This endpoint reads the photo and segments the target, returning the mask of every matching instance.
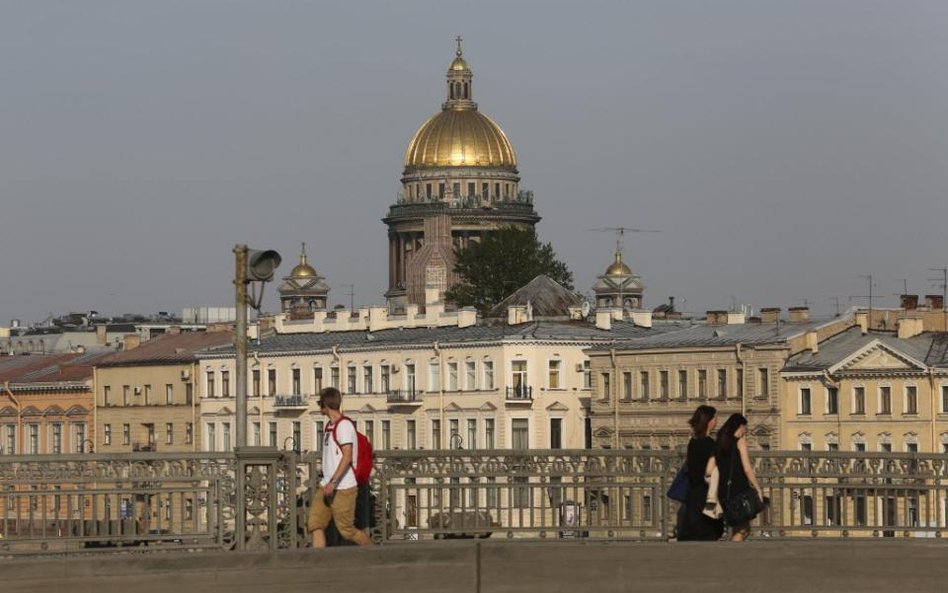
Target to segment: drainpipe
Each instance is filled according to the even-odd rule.
[[[614,447],[617,451],[620,447],[619,426],[618,376],[618,368],[615,348],[610,348],[610,358],[612,365],[613,373],[610,390],[613,393],[607,394],[614,399]]]
[[[937,401],[935,385],[934,370],[933,366],[928,368],[930,388],[930,417],[931,447],[933,453],[937,452],[936,445],[936,407]]]
[[[17,453],[22,453],[22,429],[21,404],[20,402],[9,388],[9,380],[4,383],[4,388],[8,396],[15,404],[17,412]]]
[[[736,359],[740,365],[742,373],[741,398],[741,414],[746,417],[746,387],[747,381],[746,362],[743,356],[742,349],[742,344],[739,342],[735,344],[735,351]]]
[[[192,452],[197,452],[198,440],[197,435],[201,429],[198,418],[198,396],[196,387],[199,368],[198,361],[192,361],[191,368],[190,379],[192,387],[192,433],[191,438]],[[187,383],[184,388],[187,390]]]
[[[97,378],[98,370],[98,366],[93,366],[93,376],[92,389],[93,397],[93,424],[88,436],[91,439],[93,451],[97,450],[98,446],[96,440],[98,437],[97,414],[98,408],[98,403],[97,394],[98,382]],[[80,444],[80,448],[82,448],[84,452],[83,444]]]
[[[256,394],[259,400],[258,413],[258,419],[260,426],[260,430],[262,431],[264,427],[264,414],[263,409],[264,407],[262,391],[262,382],[263,378],[261,373],[261,385],[257,389],[258,393]],[[252,356],[258,368],[258,372],[259,372],[261,365],[258,351],[253,351]]]
[[[434,341],[432,345],[433,350],[438,358],[439,372],[439,411],[440,433],[439,437],[443,447],[446,442],[444,438],[446,427],[446,421],[444,409],[444,382],[443,355],[438,341]],[[447,443],[449,449],[451,444]]]

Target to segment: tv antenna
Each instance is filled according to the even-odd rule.
[[[342,287],[349,289],[345,294],[349,296],[350,300],[350,305],[349,310],[354,312],[354,284],[342,284]]]
[[[873,294],[873,289],[874,285],[873,281],[873,277],[870,273],[869,275],[861,275],[858,277],[867,281],[868,287],[868,295],[850,295],[848,299],[867,299],[868,305],[868,317],[867,324],[871,330],[873,306],[873,300],[880,297]]]
[[[622,242],[626,233],[658,233],[662,231],[656,230],[644,229],[621,226],[616,227],[603,227],[588,229],[586,230],[590,232],[605,232],[614,233],[616,236],[616,250],[620,252],[622,251]]]
[[[933,284],[935,288],[942,288],[943,330],[944,331],[948,331],[948,308],[946,308],[946,299],[948,299],[948,268],[930,268],[929,272],[940,272],[942,277],[931,278],[927,279]]]

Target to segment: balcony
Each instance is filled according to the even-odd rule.
[[[522,385],[518,385],[516,386],[508,386],[506,389],[506,394],[505,398],[507,403],[532,403],[532,386]]]
[[[274,408],[284,410],[305,410],[308,406],[305,396],[300,394],[292,394],[290,395],[275,395],[273,402]]]
[[[387,403],[390,405],[401,406],[399,405],[416,406],[420,406],[422,403],[421,399],[415,390],[397,390],[389,390],[387,394]]]
[[[157,452],[157,442],[136,442],[132,444],[132,452]]]

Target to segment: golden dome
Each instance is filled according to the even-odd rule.
[[[516,168],[517,162],[513,147],[500,126],[489,117],[473,109],[456,109],[448,108],[433,116],[420,127],[411,140],[406,151],[404,161],[405,167],[438,167],[483,166]]]
[[[307,263],[307,258],[305,250],[305,242],[302,245],[302,250],[300,258],[300,263],[292,269],[290,276],[296,278],[313,277],[317,276],[316,270]]]
[[[621,261],[621,252],[616,250],[615,257],[615,262],[608,267],[605,273],[607,276],[630,275],[632,274],[631,269]]]
[[[462,57],[458,56],[452,62],[449,67],[449,71],[469,71],[470,69],[466,61]]]

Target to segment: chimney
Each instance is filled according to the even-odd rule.
[[[127,334],[123,336],[123,350],[128,351],[132,350],[136,348],[140,345],[141,339],[139,335],[135,334]]]
[[[868,333],[868,326],[869,322],[868,317],[868,311],[864,310],[860,310],[855,313],[855,322],[860,328],[862,334],[865,335]]]
[[[762,322],[761,317],[757,316],[752,316],[747,319],[747,323],[750,324],[761,324]]]
[[[768,308],[762,308],[760,312],[761,322],[765,324],[769,324],[776,323],[779,319],[781,311],[781,307],[772,307]]]
[[[425,304],[428,305],[440,302],[440,290],[438,285],[429,285],[431,284],[425,286],[424,293],[425,291]]]
[[[911,338],[921,334],[924,330],[924,326],[922,318],[914,317],[906,317],[898,321],[898,327],[897,334],[898,338],[903,339]]]
[[[706,325],[720,325],[727,324],[728,320],[728,316],[727,311],[721,310],[709,310],[706,314]]]
[[[611,311],[607,308],[601,308],[596,310],[595,325],[598,329],[607,330],[611,330],[612,320],[612,316]]]
[[[167,333],[171,335],[177,335],[181,333],[181,327],[176,325],[173,325],[168,328],[168,332]]]
[[[810,320],[810,312],[808,306],[798,306],[788,308],[789,322],[805,322]]]
[[[96,332],[96,344],[100,346],[105,346],[107,342],[107,326],[104,324],[100,324],[95,326]]]
[[[907,294],[900,295],[901,308],[907,311],[915,310],[917,308],[919,299],[918,295]]]
[[[508,325],[517,325],[530,321],[526,305],[512,305],[507,308],[508,314]]]
[[[943,295],[933,295],[925,295],[925,299],[926,303],[931,311],[939,311],[944,309],[944,300]]]
[[[806,348],[815,354],[818,352],[818,343],[819,345],[818,335],[817,331],[809,331],[805,334]]]

